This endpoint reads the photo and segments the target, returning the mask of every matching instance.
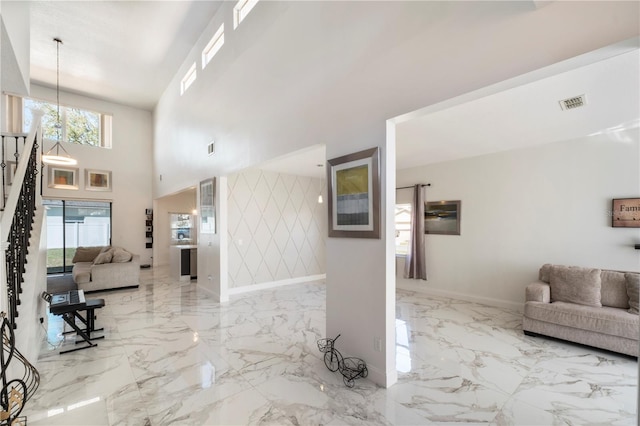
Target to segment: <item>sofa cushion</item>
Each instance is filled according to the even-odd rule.
[[[625,273],[626,286],[627,294],[629,298],[629,305],[630,307],[629,312],[636,315],[640,314],[639,307],[640,278],[640,274],[636,273]]]
[[[551,298],[551,302],[561,302],[576,303],[582,305],[597,307],[601,307],[601,269],[553,265],[550,274]]]
[[[73,279],[76,284],[82,284],[90,282],[91,278],[91,268],[94,264],[91,262],[79,262],[74,265],[72,272]]]
[[[606,307],[596,309],[588,306],[573,303],[557,302],[550,303],[529,302],[525,303],[525,316],[534,319],[548,323],[576,328],[604,334],[638,340],[640,332],[640,316],[631,314],[625,309]]]
[[[131,261],[132,257],[131,253],[121,248],[115,248],[113,252],[112,263],[123,263]]]
[[[551,264],[545,264],[540,268],[539,273],[539,280],[548,283],[550,282],[550,272],[553,265]]]
[[[97,246],[95,247],[77,247],[76,251],[72,260],[72,263],[85,262],[93,262],[96,257],[101,251],[104,248],[101,246]]]
[[[93,264],[97,265],[100,264],[111,263],[113,256],[113,252],[114,251],[108,250],[97,255],[93,263]]]
[[[628,298],[626,288],[625,272],[602,270],[601,275],[601,300],[602,306],[606,306],[627,309],[629,308]]]

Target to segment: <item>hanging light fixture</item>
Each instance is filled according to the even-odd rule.
[[[63,165],[77,165],[77,160],[71,157],[61,144],[61,128],[60,113],[59,90],[59,47],[62,42],[58,37],[53,39],[56,43],[57,73],[56,89],[57,101],[57,115],[55,127],[57,130],[57,139],[56,143],[46,154],[42,155],[42,161],[44,164]],[[62,155],[60,151],[64,152]]]

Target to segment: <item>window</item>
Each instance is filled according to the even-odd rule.
[[[47,258],[47,269],[48,273],[70,272],[73,266],[72,260],[77,248],[81,246],[105,246],[110,245],[111,237],[111,202],[90,201],[43,200],[46,218]]]
[[[195,244],[196,240],[195,219],[194,215],[184,214],[178,214],[170,213],[171,241],[171,245]]]
[[[224,24],[222,24],[204,49],[202,53],[202,68],[204,69],[211,60],[223,45],[224,43]]]
[[[186,91],[193,83],[196,79],[197,78],[196,69],[196,63],[194,62],[187,72],[184,78],[182,79],[181,84],[181,95],[183,95]]]
[[[396,235],[395,241],[396,245],[396,256],[406,256],[408,251],[408,247],[410,239],[411,217],[411,204],[397,204],[395,207],[395,213]]]
[[[44,112],[42,119],[43,137],[50,140],[58,141],[59,136],[63,142],[107,148],[111,148],[111,136],[112,116],[74,107],[60,105],[60,129],[56,128],[57,118],[57,105],[52,103],[40,100],[10,96],[9,102],[13,104],[22,103],[22,108],[18,108],[22,113],[22,132],[28,132],[31,128],[33,117],[33,110],[40,110]]]
[[[245,18],[257,3],[260,0],[239,0],[237,4],[234,8],[234,28],[235,30],[238,26]]]

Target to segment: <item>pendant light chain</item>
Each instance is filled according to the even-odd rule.
[[[56,50],[57,64],[57,77],[56,84],[57,106],[57,120],[56,124],[57,132],[57,141],[61,141],[61,130],[60,111],[59,88],[59,76],[60,72],[59,61],[59,47],[62,42],[59,38],[55,38],[57,51]]]

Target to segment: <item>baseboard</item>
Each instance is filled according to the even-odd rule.
[[[396,280],[397,288],[407,290],[414,291],[426,294],[471,302],[508,309],[523,313],[524,311],[524,303],[520,303],[499,299],[472,295],[426,287],[423,280],[420,285],[411,285],[412,283],[407,280]]]
[[[235,295],[254,291],[270,289],[283,286],[308,282],[314,281],[325,280],[326,278],[326,274],[318,274],[309,276],[301,277],[269,282],[251,285],[247,285],[238,287],[230,288],[228,290],[229,295]]]

